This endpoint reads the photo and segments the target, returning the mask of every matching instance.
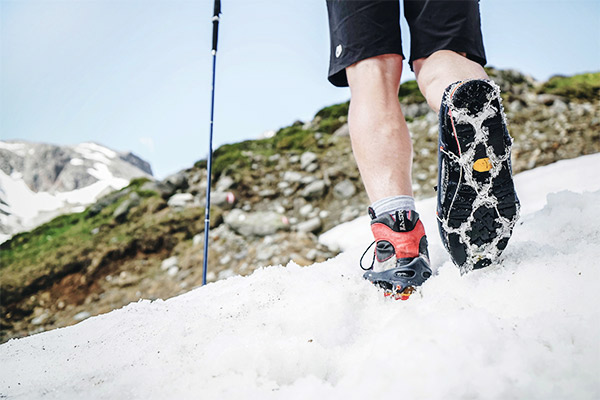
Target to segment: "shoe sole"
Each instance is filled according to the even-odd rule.
[[[499,88],[494,83],[478,80],[458,83],[447,94],[447,112],[449,119],[451,132],[445,141],[454,140],[458,149],[458,156],[449,150],[443,139],[444,132],[440,134],[440,170],[439,187],[452,188],[450,191],[438,191],[438,223],[442,239],[454,262],[464,272],[488,266],[499,257],[506,246],[518,217],[519,205],[512,178],[510,159],[510,151],[512,140],[508,134],[501,104]],[[459,170],[457,182],[442,182],[444,162]],[[448,196],[452,196],[447,215],[443,211],[443,200],[447,200]]]

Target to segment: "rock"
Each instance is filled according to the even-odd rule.
[[[178,257],[176,256],[172,256],[162,261],[161,266],[161,270],[169,270],[171,267],[178,266]]]
[[[545,93],[543,94],[539,94],[537,97],[537,102],[548,106],[552,105],[556,100],[561,99],[560,96]]]
[[[207,282],[212,282],[216,281],[217,277],[214,271],[208,271],[206,276]]]
[[[508,106],[508,111],[514,113],[522,111],[524,108],[524,107],[521,101],[517,100],[513,100],[515,101],[510,102]]]
[[[317,163],[311,163],[313,164],[309,164],[305,169],[308,173],[312,173],[316,171],[319,167]]]
[[[341,222],[347,222],[353,220],[359,216],[360,215],[360,211],[350,206],[348,206],[343,210],[341,215],[340,218]]]
[[[313,210],[314,209],[312,205],[310,203],[305,205],[300,208],[299,213],[302,217],[305,217],[309,215]]]
[[[167,271],[167,275],[172,276],[170,277],[177,275],[177,274],[179,271],[179,267],[175,265],[176,266],[171,266]]]
[[[301,181],[303,177],[301,173],[293,171],[286,171],[283,175],[282,179],[286,182],[291,183],[297,183]]]
[[[333,136],[336,137],[340,137],[349,136],[349,127],[348,123],[346,123],[343,125],[335,131],[334,130]]]
[[[315,153],[308,151],[302,154],[300,158],[301,168],[305,170],[312,164],[318,161],[318,157]]]
[[[31,322],[32,325],[42,325],[48,319],[49,315],[47,312],[44,312],[44,313],[32,319]]]
[[[289,221],[282,215],[278,213],[270,211],[260,212],[244,212],[238,209],[234,209],[225,216],[225,223],[233,230],[243,236],[257,236],[261,237],[274,234],[279,231],[289,229]]]
[[[306,175],[308,176],[304,176],[301,180],[300,183],[304,185],[308,185],[317,180],[313,175]]]
[[[225,269],[227,270],[220,271],[218,275],[218,280],[226,279],[232,277],[236,275],[235,272],[230,269]]]
[[[77,321],[81,321],[86,319],[90,317],[91,315],[91,313],[87,311],[81,311],[74,316],[73,319]]]
[[[340,182],[334,186],[333,191],[334,196],[339,199],[346,199],[350,198],[356,194],[356,189],[354,185],[350,180],[347,179]]]
[[[272,258],[275,254],[276,249],[275,246],[270,246],[265,248],[264,248],[257,252],[256,259],[258,261],[262,262],[266,262]]]
[[[113,213],[113,217],[117,222],[121,223],[125,221],[128,213],[129,213],[130,209],[140,204],[140,196],[134,192],[129,195],[130,196],[126,199],[117,207]]]
[[[560,99],[556,99],[553,104],[552,107],[553,111],[557,112],[558,113],[563,113],[568,111],[569,109],[568,105],[562,100]]]
[[[220,177],[216,184],[215,189],[216,191],[220,192],[224,192],[231,188],[235,183],[235,181],[230,177],[226,175]]]
[[[173,187],[175,190],[180,189],[186,189],[188,186],[187,178],[186,173],[185,171],[181,171],[179,172],[174,174],[167,177],[163,182]]]
[[[139,282],[139,277],[127,273],[127,271],[121,271],[121,272],[115,279],[111,279],[111,283],[116,286],[121,287],[126,287],[131,286]]]
[[[427,103],[411,103],[413,104],[403,105],[402,110],[405,117],[411,119],[415,119],[422,116],[427,114],[430,110]]]
[[[170,197],[167,203],[169,207],[177,209],[182,209],[188,207],[193,206],[195,201],[194,196],[190,193],[177,193]]]
[[[192,242],[193,246],[197,246],[203,243],[204,239],[204,235],[202,234],[197,234],[193,236]]]
[[[297,225],[296,226],[297,231],[302,232],[308,233],[311,232],[316,232],[322,228],[322,221],[317,217],[316,217],[303,222],[302,222]]]
[[[296,155],[293,155],[289,157],[289,162],[293,164],[298,163],[300,160],[300,156]]]
[[[88,212],[88,216],[91,217],[96,215],[102,211],[106,207],[117,202],[118,200],[127,195],[131,192],[129,188],[123,190],[114,192],[107,195],[103,197],[90,207]]]
[[[305,187],[302,191],[301,195],[305,198],[309,199],[312,198],[321,198],[325,194],[326,188],[326,183],[322,180],[316,180],[310,184]]]
[[[226,254],[226,255],[222,257],[219,259],[219,263],[223,265],[229,264],[232,260],[232,258],[230,254]]]
[[[306,254],[306,256],[305,256],[307,260],[313,261],[317,258],[318,252],[316,249],[310,249]]]
[[[158,193],[161,197],[165,198],[169,196],[173,193],[171,187],[162,182],[158,181],[148,181],[141,186],[140,190],[145,191],[152,191]]]
[[[275,190],[271,189],[264,189],[260,191],[259,190],[258,194],[260,197],[265,198],[271,198],[276,196],[277,194],[277,192]]]
[[[211,205],[219,207],[225,209],[231,209],[235,203],[236,199],[235,196],[232,192],[212,191],[211,194]]]

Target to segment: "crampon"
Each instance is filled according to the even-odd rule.
[[[363,276],[366,280],[383,289],[385,297],[389,297],[398,300],[407,300],[432,274],[429,264],[426,238],[423,226],[417,213],[413,211],[399,211],[393,215],[385,214],[377,218],[371,209],[370,214],[372,218],[371,227],[375,237],[375,241],[367,249],[361,258],[361,267],[366,271]],[[372,262],[369,268],[365,268],[362,264],[362,260],[373,244],[376,244]]]

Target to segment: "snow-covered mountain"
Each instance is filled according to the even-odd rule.
[[[0,243],[17,232],[30,229],[61,214],[80,210],[108,192],[125,187],[133,177],[152,177],[152,170],[148,163],[131,153],[120,153],[95,143],[83,143],[73,146],[60,146],[49,144],[18,141],[0,141]]]
[[[386,299],[374,286],[363,280],[356,261],[371,239],[368,224],[364,218],[339,226],[321,238],[346,250],[334,259],[303,268],[293,264],[263,268],[248,277],[237,276],[208,285],[167,301],[142,301],[69,327],[15,340],[0,346],[0,398],[111,399],[218,398],[222,399],[277,398],[380,399],[395,397],[412,399],[600,399],[600,310],[596,302],[600,286],[600,272],[597,261],[600,257],[600,180],[597,175],[600,153],[528,171],[516,176],[516,185],[522,204],[522,217],[499,264],[462,276],[449,260],[437,235],[434,198],[418,202],[418,208],[428,233],[435,276],[426,282],[421,292],[405,302]]]

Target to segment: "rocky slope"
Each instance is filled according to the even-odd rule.
[[[42,143],[33,143],[21,141],[0,141],[0,238],[6,239],[15,233],[34,228],[58,215],[79,210],[92,203],[102,196],[127,185],[132,178],[152,176],[152,171],[148,163],[131,153],[120,153],[94,143],[83,143],[73,146],[60,146]]]
[[[165,298],[184,292],[201,283],[206,172],[204,160],[194,166],[160,182],[136,180],[128,187],[105,197],[81,213],[60,217],[28,233],[19,234],[1,246],[2,289],[0,293],[2,340],[74,323],[91,315],[109,311],[141,298]],[[304,265],[334,256],[338,251],[318,243],[317,235],[341,222],[351,220],[365,211],[367,201],[351,151],[346,121],[348,107],[347,103],[328,107],[318,112],[312,121],[295,123],[278,131],[274,137],[222,146],[215,152],[214,181],[209,254],[209,282],[236,274],[249,275],[256,265],[286,264],[290,260]],[[514,71],[488,71],[503,90],[504,104],[514,139],[513,166],[516,173],[561,159],[600,151],[600,74],[585,74],[567,78],[558,76],[543,84]],[[399,96],[414,140],[414,186],[417,197],[433,196],[437,169],[437,116],[428,110],[413,81],[402,85]]]

